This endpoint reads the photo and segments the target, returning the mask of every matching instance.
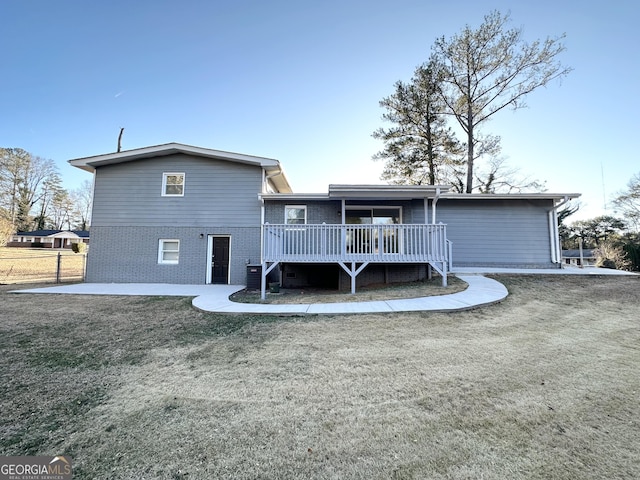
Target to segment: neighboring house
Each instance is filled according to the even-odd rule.
[[[448,186],[350,185],[330,185],[326,194],[294,194],[279,161],[173,143],[127,151],[71,160],[70,164],[95,174],[91,247],[87,268],[87,282],[141,282],[215,284],[246,284],[249,267],[259,266],[263,294],[268,279],[290,286],[325,285],[356,288],[356,284],[424,279],[434,268],[446,282],[446,273],[454,266],[502,266],[542,268],[561,267],[557,222],[557,208],[580,194],[525,194],[503,195],[451,194]]]
[[[597,260],[594,253],[595,249],[571,249],[567,250],[562,250],[562,260],[563,264],[567,265],[580,267],[585,266],[595,266]]]
[[[42,230],[37,230],[29,232],[20,232],[12,236],[11,240],[6,245],[10,247],[20,247],[59,248],[72,248],[72,244],[77,243],[89,243],[90,236],[89,231]]]

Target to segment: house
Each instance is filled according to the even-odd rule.
[[[90,237],[89,231],[79,230],[74,231],[56,230],[36,230],[28,232],[20,232],[12,236],[7,246],[11,247],[63,248],[72,248],[73,243],[83,243],[88,244]]]
[[[597,260],[595,254],[595,249],[569,249],[567,250],[562,250],[562,260],[563,264],[571,266],[581,267],[588,266],[595,266]]]
[[[92,246],[87,265],[87,282],[143,282],[213,284],[246,284],[249,267],[260,272],[263,296],[267,281],[279,281],[284,287],[318,284],[354,289],[368,283],[422,279],[437,271],[446,285],[446,273],[453,268],[467,266],[501,266],[541,268],[562,267],[557,225],[557,208],[580,194],[525,194],[501,195],[455,194],[445,185],[400,186],[396,185],[329,185],[327,193],[294,194],[280,161],[174,143],[70,160],[70,164],[95,174],[92,222]]]

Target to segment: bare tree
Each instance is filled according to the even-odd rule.
[[[489,160],[486,168],[476,168],[474,173],[477,190],[481,193],[518,193],[526,191],[545,191],[545,186],[544,182],[522,175],[518,169],[507,165],[506,160],[501,157],[492,157]]]
[[[33,227],[33,218],[31,214],[32,209],[46,193],[47,189],[46,184],[58,176],[57,169],[53,161],[39,157],[34,157],[30,153],[18,148],[1,148],[0,153],[0,204],[18,232],[28,230]]]
[[[84,180],[79,188],[71,191],[70,195],[74,208],[75,218],[74,222],[76,227],[80,230],[86,230],[89,228],[92,206],[92,196],[93,192],[92,181]]]
[[[628,222],[632,223],[636,231],[640,230],[640,172],[631,178],[627,185],[627,189],[619,193],[613,202],[615,206],[624,216]]]
[[[31,154],[22,149],[16,148],[2,148],[0,151],[0,201],[12,225],[15,225],[18,213],[18,205],[19,193],[24,177],[24,172],[31,160]]]
[[[450,39],[438,38],[433,47],[434,57],[442,68],[442,98],[448,109],[448,113],[454,117],[466,135],[467,160],[465,193],[472,193],[474,184],[474,162],[476,158],[475,149],[478,143],[478,131],[481,125],[498,112],[508,107],[517,109],[525,107],[524,98],[534,90],[568,74],[572,70],[560,64],[557,58],[565,49],[562,40],[564,36],[528,43],[524,41],[521,28],[506,29],[510,17],[494,11],[485,17],[481,26],[476,31],[467,25],[461,32]]]
[[[74,214],[74,205],[71,197],[67,191],[61,188],[60,190],[56,191],[51,202],[51,211],[49,218],[51,225],[54,229],[65,230],[71,230],[71,225]]]
[[[44,229],[47,227],[48,217],[51,208],[51,204],[54,197],[62,188],[62,181],[60,177],[57,173],[54,173],[42,183],[40,196],[39,197],[39,213],[34,219],[35,229]]]

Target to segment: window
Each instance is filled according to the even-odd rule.
[[[306,206],[302,205],[303,206],[285,206],[285,224],[292,225],[305,225],[307,220],[306,215],[307,211]]]
[[[162,196],[184,196],[185,173],[163,173]]]
[[[176,239],[159,239],[158,264],[178,264],[179,258],[179,251],[180,241]]]
[[[401,212],[399,207],[393,207],[371,208],[367,207],[359,208],[351,208],[347,207],[346,214],[346,219],[345,223],[350,224],[401,224]]]
[[[400,248],[397,228],[392,227],[401,223],[401,209],[397,207],[355,207],[346,209],[345,224],[354,226],[347,229],[347,248],[349,252],[366,254],[379,253],[391,254],[398,253]],[[367,225],[378,226],[377,228],[371,227],[363,227]]]

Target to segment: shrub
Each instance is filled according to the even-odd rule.
[[[86,252],[87,246],[85,243],[79,242],[81,243],[73,243],[71,247],[73,252],[76,253],[82,253]]]
[[[594,254],[596,258],[596,267],[624,270],[629,270],[631,267],[631,263],[627,256],[627,254],[621,246],[617,246],[609,242],[605,242],[595,249]]]
[[[631,263],[630,270],[635,271],[640,271],[640,244],[636,243],[626,243],[623,247],[624,252],[625,252],[627,257]]]

